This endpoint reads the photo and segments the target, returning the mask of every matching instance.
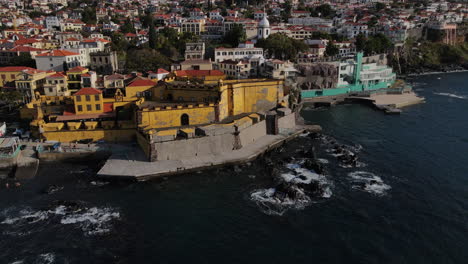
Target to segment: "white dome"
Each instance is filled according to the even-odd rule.
[[[265,28],[270,27],[269,21],[268,20],[266,16],[264,16],[260,22],[259,21],[258,27],[262,27]]]

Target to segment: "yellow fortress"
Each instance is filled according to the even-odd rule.
[[[125,142],[137,140],[150,160],[157,160],[161,158],[153,151],[155,143],[162,138],[173,140],[184,138],[206,136],[211,133],[218,134],[222,131],[235,134],[239,130],[253,125],[265,119],[269,111],[278,107],[287,107],[287,98],[284,94],[283,80],[252,79],[236,80],[224,80],[220,79],[216,82],[197,79],[177,79],[173,77],[156,83],[151,80],[139,80],[122,91],[118,88],[113,97],[104,97],[101,90],[94,88],[82,88],[70,96],[38,96],[20,112],[24,118],[32,118],[31,126],[34,135],[44,140],[66,142],[74,142],[82,140],[91,141]]]

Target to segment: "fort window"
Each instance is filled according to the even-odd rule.
[[[86,95],[86,101],[90,101],[91,99],[90,100],[90,95]]]
[[[99,101],[99,95],[95,95],[95,101]]]
[[[87,111],[92,111],[92,106],[91,105],[87,105]]]
[[[95,106],[97,111],[100,111],[101,109],[100,104],[96,104]]]
[[[185,126],[189,125],[189,116],[186,114],[182,114],[181,117],[181,126]]]
[[[80,112],[84,109],[82,109],[82,105],[78,105],[77,110],[78,108],[78,112]]]
[[[81,96],[77,95],[79,96],[76,96],[76,100],[77,102],[81,102]]]

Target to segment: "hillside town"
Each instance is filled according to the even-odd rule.
[[[6,106],[19,109],[20,119],[28,121],[31,137],[46,142],[138,142],[148,161],[179,160],[189,157],[234,151],[260,140],[266,135],[295,134],[297,128],[294,116],[301,101],[382,91],[405,93],[408,88],[397,76],[434,70],[460,70],[468,66],[468,5],[461,1],[379,1],[375,0],[329,1],[221,1],[87,0],[72,1],[60,0],[2,0],[0,9],[1,25],[0,54],[0,101]],[[15,155],[17,146],[16,141],[5,148],[4,155]],[[191,149],[179,139],[194,139]]]

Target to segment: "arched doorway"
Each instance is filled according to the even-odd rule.
[[[181,117],[181,126],[185,126],[189,125],[189,116],[186,114],[182,114]]]

